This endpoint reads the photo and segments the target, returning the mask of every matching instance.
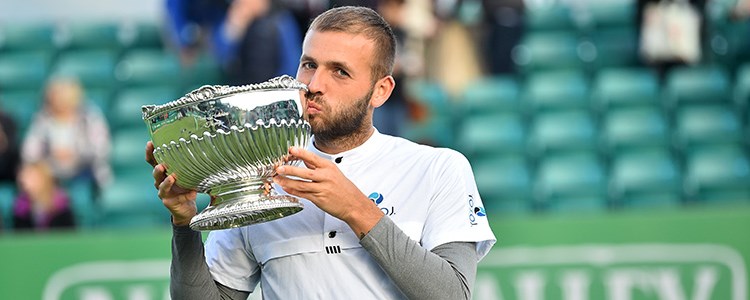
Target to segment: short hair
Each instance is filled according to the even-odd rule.
[[[327,32],[325,31],[343,32],[353,34],[363,34],[368,38],[375,42],[375,55],[371,72],[373,82],[381,78],[392,74],[394,65],[396,48],[396,39],[392,29],[388,23],[375,11],[366,7],[344,6],[330,9],[324,12],[314,19],[309,27],[308,32],[312,31]]]

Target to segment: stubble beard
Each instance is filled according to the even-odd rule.
[[[309,120],[312,126],[311,130],[317,142],[333,142],[340,141],[367,130],[366,123],[366,119],[369,101],[375,89],[371,88],[365,96],[354,101],[352,106],[347,107],[335,115],[327,115],[330,117],[325,119],[314,116],[309,116]],[[316,102],[325,108],[330,108],[319,96],[315,95],[308,98],[308,101]]]

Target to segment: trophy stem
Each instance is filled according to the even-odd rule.
[[[190,227],[194,230],[208,230],[232,228],[269,221],[293,214],[302,210],[303,206],[296,197],[288,195],[279,195],[272,189],[266,190],[263,180],[240,180],[213,187],[208,193],[214,197],[209,206],[191,219]]]

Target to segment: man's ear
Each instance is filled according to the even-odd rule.
[[[376,108],[382,106],[389,98],[391,94],[395,87],[395,81],[392,76],[388,75],[378,80],[375,84],[373,89],[373,93],[370,100],[370,105]]]

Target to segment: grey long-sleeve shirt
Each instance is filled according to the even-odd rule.
[[[411,299],[470,299],[475,278],[478,259],[475,242],[452,242],[437,246],[430,251],[421,247],[418,243],[412,240],[387,217],[383,217],[376,225],[360,242],[364,249],[369,252],[382,268],[396,284],[404,295]],[[213,280],[206,263],[201,234],[186,227],[173,226],[172,257],[170,291],[173,299],[246,299],[250,294],[224,286]]]

